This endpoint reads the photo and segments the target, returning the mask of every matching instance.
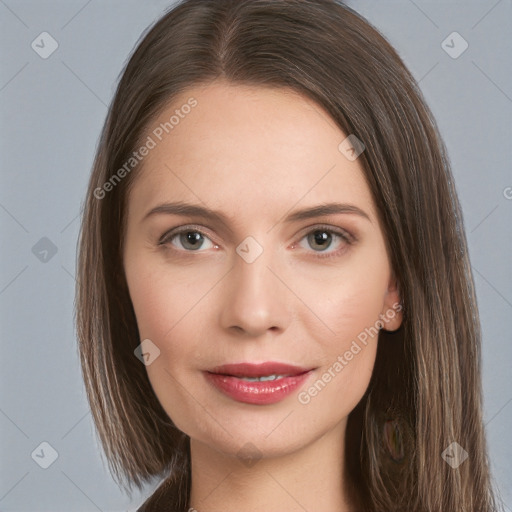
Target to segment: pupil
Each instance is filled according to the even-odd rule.
[[[324,231],[314,231],[316,232],[312,233],[315,243],[319,244],[321,248],[325,248],[330,244],[324,244],[324,242],[329,241],[329,239],[331,235]]]
[[[186,232],[185,234],[185,238],[187,243],[191,244],[192,248],[196,248],[200,246],[200,244],[202,236],[200,233],[196,232]]]

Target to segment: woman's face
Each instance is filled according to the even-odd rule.
[[[146,369],[155,394],[176,426],[195,440],[227,454],[236,455],[249,442],[264,456],[290,453],[336,430],[343,434],[347,417],[366,391],[375,361],[378,328],[398,329],[402,317],[392,309],[399,300],[376,211],[358,159],[340,143],[347,137],[319,105],[291,91],[215,83],[209,86],[191,88],[180,95],[149,127],[144,154],[128,202],[124,266],[140,334],[147,357]],[[296,375],[259,383],[249,381],[247,367],[217,369],[217,377],[208,373],[222,364],[279,362],[300,368],[256,367],[252,376],[273,374]],[[216,212],[216,216],[178,213],[171,205],[177,202]],[[297,213],[334,203],[346,205],[334,213],[311,216]]]

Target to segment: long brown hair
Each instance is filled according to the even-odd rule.
[[[86,198],[79,243],[76,316],[81,365],[94,421],[112,473],[129,494],[134,483],[140,490],[150,479],[169,475],[176,510],[186,510],[191,483],[189,438],[175,427],[154,395],[145,368],[133,353],[141,341],[123,270],[122,259],[126,205],[131,182],[143,163],[127,169],[126,163],[145,136],[152,120],[181,92],[192,86],[222,79],[231,83],[293,89],[314,100],[325,109],[345,134],[355,134],[366,146],[359,159],[378,212],[404,306],[403,326],[396,333],[380,332],[375,369],[366,394],[348,418],[345,461],[362,511],[490,512],[498,510],[491,482],[482,415],[481,361],[481,330],[461,210],[445,146],[431,113],[415,81],[391,45],[367,20],[345,5],[329,0],[185,0],[170,10],[143,35],[122,74],[102,132]],[[459,444],[469,457],[459,465],[448,464],[446,455],[456,457]]]

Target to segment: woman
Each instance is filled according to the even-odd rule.
[[[77,321],[82,367],[94,420],[113,474],[127,490],[158,477],[165,480],[139,511],[266,510],[484,512],[498,510],[491,485],[482,417],[479,320],[461,212],[446,151],[435,122],[411,74],[383,36],[356,12],[331,0],[185,0],[162,17],[142,39],[122,75],[102,133],[87,195],[80,240]]]

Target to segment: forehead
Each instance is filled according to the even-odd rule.
[[[338,147],[347,136],[322,107],[310,99],[289,89],[217,83],[189,88],[174,99],[149,126],[145,135],[153,140],[154,146],[144,158],[132,191],[135,206],[149,206],[159,201],[193,199],[215,207],[224,208],[237,204],[254,213],[262,208],[285,209],[300,201],[308,204],[320,201],[357,201],[374,215],[370,191],[367,186],[362,168],[357,160],[350,161]]]

